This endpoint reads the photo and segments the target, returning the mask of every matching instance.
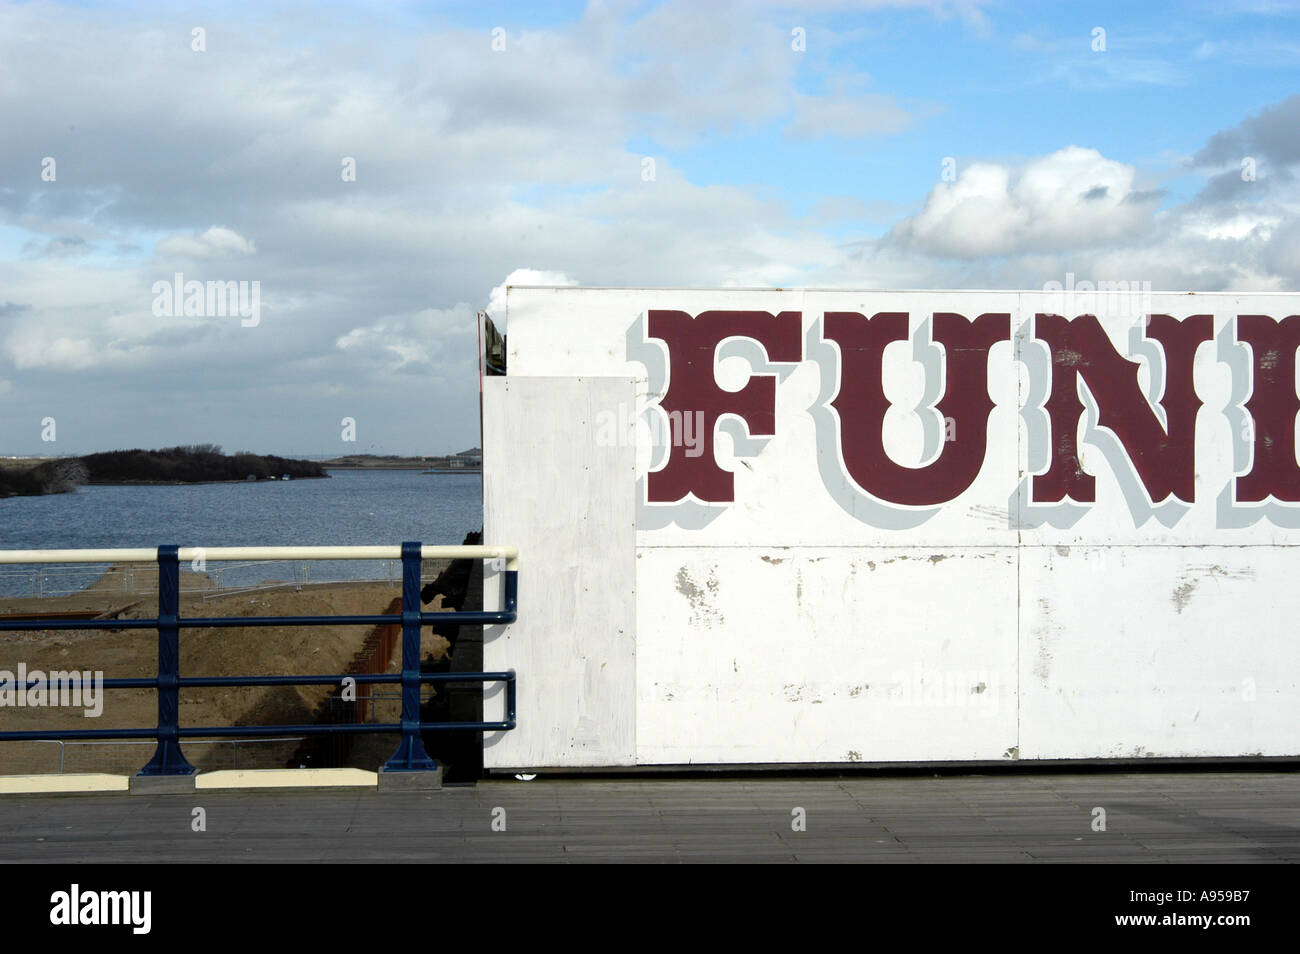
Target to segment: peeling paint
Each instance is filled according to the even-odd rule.
[[[989,505],[977,505],[969,508],[968,512],[970,516],[983,518],[987,519],[993,528],[1002,528],[1007,526],[1010,514],[1006,508]]]
[[[701,588],[688,574],[686,567],[680,567],[676,575],[676,590],[685,597],[691,607],[691,624],[711,627],[724,621],[722,615],[710,601],[718,595],[717,567],[710,568],[708,579]]]
[[[1045,621],[1044,624],[1034,629],[1033,636],[1037,645],[1037,652],[1033,667],[1034,675],[1046,685],[1049,679],[1053,660],[1052,646],[1053,639],[1056,634],[1056,628],[1046,621],[1050,619],[1052,612],[1052,604],[1047,598],[1040,598],[1037,603]]]
[[[1230,569],[1218,564],[1206,564],[1188,566],[1188,573],[1195,575],[1202,575],[1217,579],[1233,580],[1238,579],[1242,580],[1255,578],[1256,574],[1255,570],[1251,568]]]

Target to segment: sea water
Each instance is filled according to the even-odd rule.
[[[467,533],[483,527],[480,474],[429,474],[405,470],[339,470],[326,479],[155,486],[87,486],[69,494],[0,499],[0,549],[40,549],[181,546],[390,545],[412,540],[427,544],[460,544]],[[400,568],[375,561],[318,561],[304,567],[282,563],[232,567],[210,561],[207,572],[220,578],[222,587],[250,585],[268,579],[294,579],[305,573],[310,580],[386,579],[393,572],[400,580]],[[74,591],[99,577],[107,565],[0,567],[0,595],[57,595]]]

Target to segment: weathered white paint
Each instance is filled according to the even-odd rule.
[[[1231,335],[1237,314],[1300,314],[1296,295],[1152,295],[1143,312],[1213,316],[1214,339],[1197,350],[1193,378],[1203,406],[1197,420],[1196,501],[1182,509],[1134,500],[1105,428],[1081,424],[1079,445],[1085,469],[1096,477],[1096,504],[1025,508],[1016,492],[1022,480],[1046,467],[1032,441],[1041,381],[1026,369],[1039,345],[1025,336],[1026,323],[1059,301],[1039,292],[885,292],[511,288],[508,297],[509,378],[484,381],[486,539],[517,542],[523,554],[520,621],[488,643],[487,666],[520,672],[519,728],[490,741],[485,764],[502,769],[591,765],[964,760],[1300,754],[1300,651],[1288,628],[1297,615],[1300,505],[1224,505],[1223,490],[1241,472],[1240,404],[1232,363],[1250,355]],[[820,337],[826,311],[909,312],[914,340],[890,345],[885,354],[886,452],[901,465],[923,465],[926,378],[924,324],[935,312],[1009,313],[1018,340],[995,344],[988,359],[993,410],[984,467],[966,492],[907,529],[890,529],[835,489],[814,412],[828,399],[825,376],[838,358]],[[666,350],[643,334],[649,309],[797,311],[803,315],[804,357],[799,363],[754,366],[739,353],[716,360],[718,384],[737,389],[754,373],[776,373],[776,433],[757,453],[741,454],[725,432],[718,437],[718,464],[735,475],[735,502],[709,508],[703,525],[671,507],[649,505],[637,480],[657,464],[643,428],[627,447],[594,446],[594,417],[631,401],[633,418],[660,397]],[[1104,330],[1121,353],[1144,362],[1139,381],[1158,400],[1133,313],[1102,314]],[[585,532],[579,513],[608,524],[600,534]]]
[[[485,763],[488,767],[542,765],[598,766],[635,764],[635,597],[634,448],[598,446],[592,425],[600,411],[634,399],[636,382],[627,378],[496,378],[484,380],[484,468],[494,476],[484,484],[485,539],[511,539],[521,552],[518,621],[507,626],[485,628],[484,665],[488,671],[516,669],[519,729],[486,734]],[[503,718],[504,693],[500,689],[485,698],[485,719]],[[501,591],[491,566],[484,585],[485,598],[495,600]]]
[[[1300,644],[1295,635],[1295,621],[1300,618],[1300,549],[1293,547],[1156,547],[1060,548],[1027,547],[1021,552],[1020,663],[1021,758],[1107,758],[1160,756],[1295,755],[1298,750],[1297,675],[1300,671]]]
[[[1014,550],[875,548],[701,548],[647,547],[638,556],[641,595],[637,623],[637,738],[640,763],[813,762],[997,759],[1016,743],[1016,571]]]

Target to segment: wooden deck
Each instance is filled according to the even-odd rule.
[[[653,862],[930,862],[1271,863],[1300,861],[1300,774],[1284,772],[1195,772],[1138,774],[1036,774],[996,776],[698,779],[552,779],[493,781],[428,793],[328,792],[143,795],[11,796],[0,799],[0,862],[86,862],[225,861],[256,862],[646,861]],[[191,832],[191,812],[198,805],[206,810],[207,832]],[[1105,809],[1106,831],[1093,831],[1095,808]],[[804,810],[806,831],[793,831],[796,808]]]

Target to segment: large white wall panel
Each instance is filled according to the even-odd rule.
[[[488,630],[486,666],[519,670],[519,730],[489,736],[485,764],[498,768],[602,766],[1300,755],[1300,501],[1291,485],[1296,462],[1275,451],[1297,404],[1289,370],[1300,296],[1150,293],[1093,310],[1090,301],[1034,292],[510,288],[507,296],[508,376],[484,381],[486,541],[521,546],[520,622]],[[700,465],[649,440],[675,386],[711,414],[708,481],[725,471],[726,493],[700,478]],[[986,365],[989,402],[983,456],[968,482],[951,491],[943,479],[984,396],[969,384]],[[982,347],[944,316],[1006,315],[1007,336]],[[884,348],[846,334],[843,313],[907,316],[903,324],[872,326]],[[1271,460],[1274,497],[1255,501],[1239,479]],[[690,476],[652,499],[647,478],[672,462]],[[758,341],[769,321],[783,328],[776,347],[799,357],[777,361]],[[1052,500],[1049,475],[1070,475],[1071,499]],[[730,408],[735,395],[759,380],[762,399]],[[950,434],[940,400],[966,422]],[[1078,474],[1095,479],[1095,495],[1079,494]],[[770,420],[772,433],[749,433],[749,420]],[[868,375],[889,404],[857,387]],[[1170,473],[1184,482],[1150,499]],[[906,504],[913,488],[938,504]],[[905,468],[901,484],[876,479]]]
[[[484,751],[486,767],[630,765],[635,756],[635,605],[634,448],[597,440],[597,427],[602,413],[634,399],[634,383],[627,379],[495,377],[484,380],[485,539],[520,546],[519,620],[510,626],[486,628],[483,664],[487,670],[515,669],[518,674],[518,729],[488,734]],[[485,717],[500,718],[500,694],[485,700]],[[485,580],[485,595],[496,595],[496,577]]]
[[[1297,753],[1296,699],[1300,697],[1300,642],[1295,635],[1300,615],[1300,551],[1291,547],[1078,548],[1026,547],[1022,552],[1020,651],[1021,758],[1127,758],[1153,756],[1293,755]]]
[[[999,759],[1016,745],[1016,573],[1015,550],[855,548],[657,548],[642,548],[637,562],[642,591],[655,593],[639,603],[637,701],[639,763],[825,762]]]

